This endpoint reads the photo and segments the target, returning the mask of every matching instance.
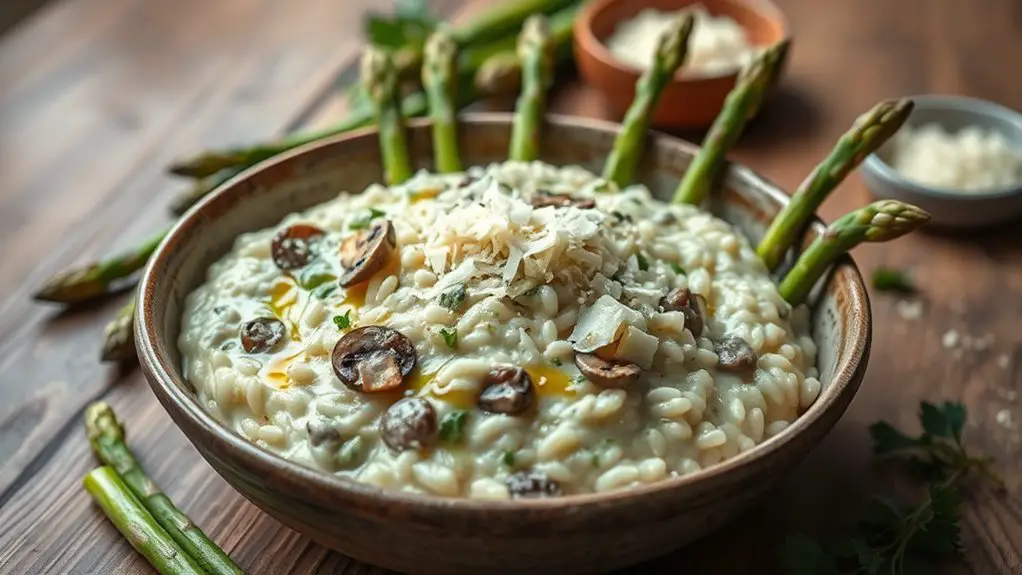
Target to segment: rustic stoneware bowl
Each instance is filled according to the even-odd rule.
[[[142,277],[135,327],[142,368],[154,392],[180,428],[214,469],[249,500],[288,526],[329,547],[370,563],[409,573],[507,573],[550,574],[603,572],[664,554],[718,528],[766,492],[823,438],[844,412],[863,378],[870,345],[870,311],[862,279],[851,259],[842,258],[816,296],[813,326],[823,387],[820,397],[792,426],[752,450],[698,473],[618,492],[551,499],[490,502],[423,496],[384,490],[297,465],[252,444],[204,412],[181,371],[177,341],[185,296],[203,281],[208,266],[230,250],[236,235],[276,224],[286,214],[332,199],[341,190],[360,190],[381,178],[376,132],[367,130],[311,144],[244,172],[187,213],[161,245]],[[782,190],[744,167],[731,165],[709,208],[756,239],[787,197]],[[599,171],[617,133],[617,125],[592,120],[550,117],[542,143],[542,159],[554,164],[577,164]],[[696,150],[692,145],[671,137],[651,135],[639,178],[663,198],[667,198]],[[506,159],[511,117],[505,114],[464,115],[461,146],[466,164],[485,164]],[[431,147],[428,123],[417,120],[409,129],[411,154],[420,168],[430,167]],[[817,222],[807,235],[822,231]]]
[[[727,15],[744,28],[753,46],[770,46],[788,38],[788,25],[780,9],[769,0],[595,0],[584,8],[575,23],[573,30],[575,58],[583,81],[599,90],[614,113],[622,117],[634,98],[635,84],[642,70],[615,57],[604,43],[620,22],[631,18],[643,10],[675,11],[693,4],[701,4],[714,16]],[[654,126],[666,128],[697,129],[709,126],[720,112],[727,95],[734,86],[738,70],[720,75],[692,77],[683,77],[679,72],[665,88],[652,121]]]

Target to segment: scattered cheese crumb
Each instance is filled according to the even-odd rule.
[[[998,356],[997,361],[997,365],[1002,369],[1007,370],[1010,366],[1010,356],[1005,353]]]
[[[1014,427],[1014,421],[1012,412],[1008,409],[1001,409],[996,415],[996,420],[998,424],[1005,428],[1009,428],[1009,429]]]
[[[1018,396],[1018,392],[1014,390],[1006,389],[998,389],[997,393],[1000,397],[1009,402],[1014,402]]]
[[[957,330],[953,329],[949,329],[943,336],[942,340],[942,344],[945,349],[950,349],[954,348],[958,346],[960,340],[960,336]]]
[[[896,305],[897,313],[904,319],[910,321],[921,318],[923,311],[923,304],[922,300],[915,299],[917,300],[899,300]]]

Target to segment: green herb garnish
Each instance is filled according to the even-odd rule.
[[[458,344],[458,334],[457,329],[453,327],[449,328],[440,328],[439,332],[443,338],[447,346],[452,349],[456,348]]]
[[[559,358],[553,358],[550,363],[554,366],[556,367],[560,367],[564,364],[563,363]]]
[[[350,318],[351,310],[349,309],[342,315],[336,315],[333,317],[333,321],[339,330],[342,330],[350,328],[352,323]]]
[[[325,284],[312,291],[312,295],[318,299],[325,299],[334,293],[338,288],[337,284]]]
[[[439,305],[453,312],[456,312],[466,297],[466,287],[462,284],[457,284],[439,296]]]
[[[866,507],[854,533],[849,536],[822,542],[802,535],[789,537],[782,550],[782,559],[791,575],[836,575],[845,573],[906,575],[912,573],[931,573],[935,563],[945,560],[961,551],[959,520],[961,513],[961,501],[957,488],[961,480],[974,472],[1002,489],[1004,484],[991,470],[992,457],[970,455],[961,440],[967,414],[965,406],[959,403],[933,404],[922,402],[919,416],[923,433],[917,436],[909,436],[883,421],[870,425],[874,456],[904,455],[913,470],[927,482],[926,497],[916,506],[905,506],[878,495]]]
[[[441,441],[449,443],[457,443],[461,441],[463,437],[463,429],[468,417],[467,411],[453,411],[444,415],[440,422],[439,431],[438,435]]]
[[[350,229],[355,230],[364,229],[368,227],[374,219],[385,216],[386,212],[373,208],[369,208],[369,214],[353,222],[349,226]]]
[[[296,280],[302,288],[310,291],[330,282],[338,280],[336,275],[316,268],[309,268],[301,272]]]
[[[687,272],[678,264],[674,262],[671,262],[670,265],[672,269],[676,274],[683,275],[687,275]]]
[[[514,466],[515,462],[515,452],[512,450],[504,450],[501,456],[501,460],[502,464],[509,468]]]
[[[636,253],[636,258],[639,271],[647,271],[649,268],[649,263],[645,256],[640,253]]]
[[[913,294],[917,292],[915,284],[910,275],[904,272],[894,269],[881,267],[874,270],[872,277],[872,284],[875,289],[879,291],[900,293],[905,294]]]

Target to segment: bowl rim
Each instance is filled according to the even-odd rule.
[[[592,28],[592,22],[597,15],[613,4],[631,0],[596,0],[585,5],[578,16],[573,27],[574,42],[603,65],[614,68],[638,78],[645,70],[616,57],[601,39],[597,38]],[[782,10],[771,0],[747,0],[739,2],[732,0],[722,0],[726,3],[740,5],[777,23],[781,32],[771,45],[791,39],[790,25]],[[670,84],[680,85],[734,78],[740,73],[741,68],[729,71],[722,71],[694,76],[680,76],[680,69],[671,77]],[[679,10],[688,6],[702,4],[701,0],[678,0],[686,2]],[[639,12],[651,6],[639,4]]]
[[[910,193],[952,203],[972,203],[1006,198],[1022,194],[1022,182],[1012,186],[994,188],[973,193],[966,193],[950,188],[932,187],[913,182],[902,176],[886,161],[876,151],[866,157],[863,168],[882,180],[885,184],[898,187]],[[1022,113],[992,101],[972,97],[940,94],[927,94],[906,97],[914,102],[914,109],[906,121],[906,125],[911,125],[912,115],[921,110],[943,112],[965,112],[983,116],[1000,125],[1012,127],[1022,135]],[[943,119],[931,123],[935,123],[944,126]]]
[[[371,502],[382,507],[403,505],[433,512],[528,514],[586,507],[606,507],[683,488],[705,485],[740,468],[753,465],[779,451],[832,409],[850,403],[865,372],[870,345],[872,320],[866,287],[858,268],[850,256],[842,256],[832,267],[828,279],[840,271],[849,278],[849,310],[858,310],[859,321],[848,321],[845,333],[850,349],[847,362],[836,365],[832,381],[812,405],[782,431],[745,452],[696,472],[610,492],[575,494],[554,498],[502,500],[475,499],[412,493],[379,487],[305,466],[251,443],[217,420],[200,405],[187,380],[159,341],[159,330],[153,300],[159,284],[169,285],[155,273],[165,260],[175,257],[175,248],[198,222],[222,217],[205,215],[211,206],[256,175],[320,149],[376,134],[376,127],[368,127],[306,144],[264,161],[241,172],[198,202],[176,221],[150,259],[141,277],[137,291],[138,302],[133,324],[140,363],[149,385],[178,428],[184,427],[177,417],[186,417],[189,425],[230,449],[233,458],[245,458],[252,466],[282,474],[286,482]],[[783,190],[751,169],[736,163],[729,163],[725,177],[745,178],[771,200],[785,206],[789,198]],[[544,122],[572,129],[584,129],[611,134],[620,132],[620,124],[602,120],[563,115],[547,114]],[[458,115],[461,124],[510,123],[514,114],[501,112],[477,112]],[[699,147],[677,137],[651,131],[651,137],[693,154]],[[409,127],[420,127],[431,124],[429,118],[409,121]],[[815,217],[809,227],[821,234],[825,225]],[[195,443],[187,432],[189,443]]]

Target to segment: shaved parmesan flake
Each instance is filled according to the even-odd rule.
[[[573,331],[568,338],[577,352],[590,352],[614,342],[622,335],[626,327],[630,325],[646,331],[646,322],[641,313],[626,306],[609,295],[603,295],[590,306],[583,310]]]

